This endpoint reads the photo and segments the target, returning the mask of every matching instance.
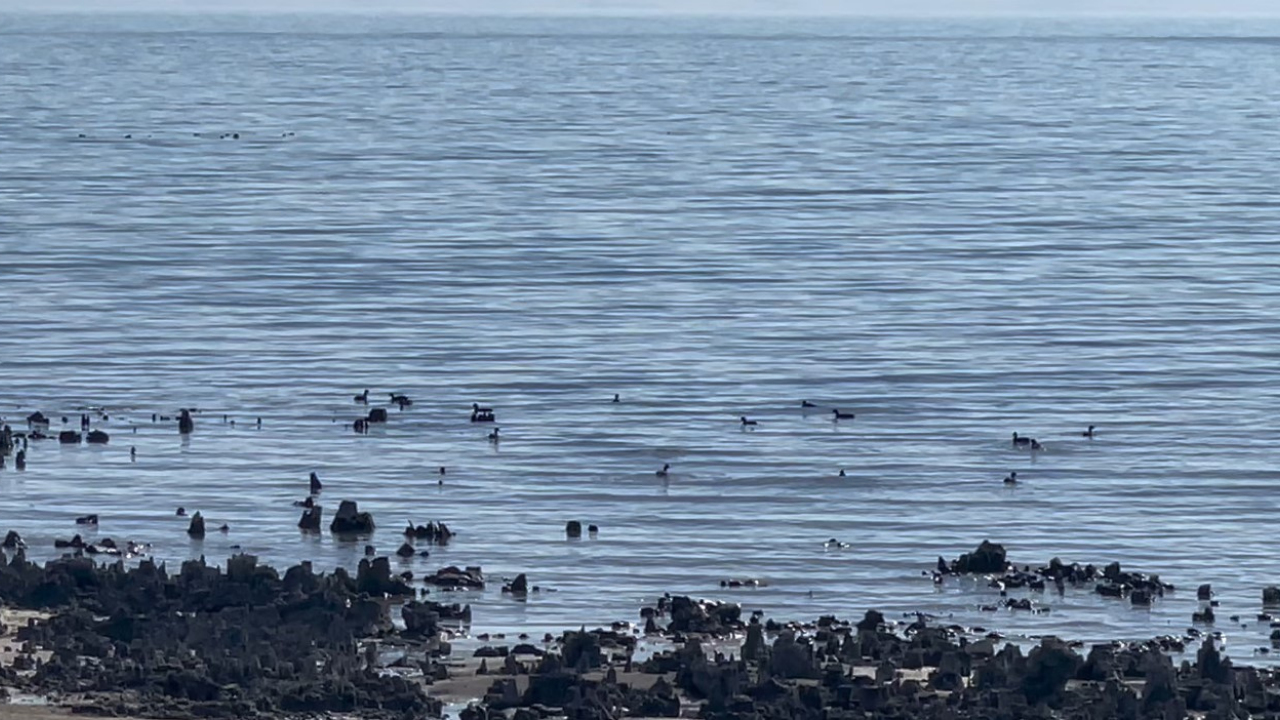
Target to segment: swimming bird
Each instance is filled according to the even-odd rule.
[[[855,419],[855,413],[841,413],[838,409],[834,408],[832,409],[833,417],[833,421],[837,421],[845,419]]]
[[[493,443],[497,443],[500,439],[499,434],[500,428],[495,427],[492,432],[488,434],[488,440]]]
[[[368,404],[369,389],[365,389],[362,393],[354,396],[354,402],[364,404]]]
[[[444,466],[440,466],[438,471],[441,476],[445,475],[446,473],[446,467]]]
[[[1036,440],[1032,439],[1030,443],[1030,450],[1034,452],[1044,450],[1044,446]]]
[[[495,411],[490,407],[482,407],[477,404],[479,403],[473,403],[473,413],[478,414],[491,414]]]
[[[1095,425],[1090,425],[1087,430],[1082,433],[1082,436],[1090,439],[1094,438],[1095,434]]]
[[[1004,478],[1004,483],[1009,485],[1018,483],[1016,472],[1010,472],[1010,474]]]
[[[614,394],[612,401],[614,403],[619,403],[620,401],[620,395],[616,393]]]
[[[312,495],[317,494],[322,490],[323,486],[316,472],[310,472],[309,483],[310,492]]]
[[[749,426],[753,427],[758,425],[758,422],[754,420],[750,420],[744,416],[740,416],[741,425],[744,427],[748,427]]]
[[[98,515],[92,514],[76,518],[75,523],[79,525],[99,525],[99,520]]]
[[[815,408],[819,406],[806,400],[802,400],[801,404],[802,408]]]
[[[413,401],[405,395],[396,393],[389,393],[391,398],[390,402],[397,405],[402,411],[405,407],[413,405]]]
[[[668,477],[669,473],[670,465],[668,464],[664,464],[663,468],[655,473],[657,477]]]
[[[1030,445],[1034,440],[1030,438],[1021,436],[1016,432],[1013,432],[1012,437],[1012,443],[1014,447]]]
[[[842,468],[839,472],[838,476],[841,477],[846,477],[846,471]]]

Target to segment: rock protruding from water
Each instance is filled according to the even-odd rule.
[[[1008,566],[1005,548],[1001,545],[985,540],[972,552],[963,554],[956,559],[947,564],[939,558],[939,569],[945,569],[948,574],[987,573],[1003,573]]]
[[[517,597],[522,597],[528,595],[529,589],[526,575],[522,573],[516,576],[511,582],[502,588],[502,591]]]
[[[405,537],[441,545],[447,544],[455,535],[444,522],[429,522],[428,524],[415,526],[410,522],[403,533]]]
[[[455,566],[450,566],[439,570],[435,574],[422,578],[423,583],[447,589],[484,589],[485,583],[481,569],[477,567],[468,567],[464,569],[460,569]]]
[[[655,627],[657,618],[665,618],[669,620],[664,630],[671,633],[695,633],[713,636],[722,636],[745,629],[741,606],[735,603],[698,600],[685,596],[668,596],[660,599],[655,607],[642,608],[641,615],[648,620],[653,620]]]
[[[198,510],[192,515],[187,532],[188,535],[194,539],[201,539],[205,537],[206,533],[204,518]]]
[[[303,530],[309,532],[317,532],[321,531],[322,509],[320,506],[316,505],[309,508],[306,508],[298,522],[298,527]]]
[[[375,525],[371,514],[366,512],[360,512],[355,501],[342,500],[330,527],[332,533],[339,534],[367,534],[373,532]]]

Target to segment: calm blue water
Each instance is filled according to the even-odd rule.
[[[447,520],[462,536],[412,570],[473,563],[557,590],[518,604],[491,592],[474,596],[477,630],[548,629],[634,617],[639,603],[665,591],[732,597],[786,619],[920,609],[1015,633],[1139,638],[1188,626],[1194,590],[1142,611],[1081,592],[1045,599],[1050,615],[978,612],[993,593],[953,580],[939,590],[919,572],[988,538],[1004,542],[1018,562],[1118,560],[1184,586],[1211,581],[1223,596],[1221,615],[1256,613],[1262,585],[1280,582],[1275,546],[1280,338],[1280,122],[1280,24],[1137,24],[401,19],[11,18],[0,19],[0,393],[5,415],[109,407],[109,447],[35,447],[27,472],[0,471],[0,529],[16,528],[45,556],[80,513],[101,513],[101,535],[152,542],[158,558],[225,557],[236,544],[271,561],[354,565],[363,547],[299,535],[294,507],[313,469],[327,482],[323,505],[354,498],[381,523],[373,544],[394,551],[403,521]],[[342,427],[359,412],[352,394],[407,392],[417,404],[363,438]],[[206,410],[189,442],[149,417],[194,404]],[[472,401],[496,406],[504,440],[496,449],[467,418]],[[192,545],[177,505],[232,527]],[[1269,630],[1222,623],[1233,651],[1247,654]],[[858,413],[853,423],[799,411],[801,398]],[[1011,431],[1040,437],[1049,450],[1034,458],[1009,446]],[[565,542],[567,519],[600,524],[598,539]],[[766,578],[767,589],[722,594],[719,579]],[[1011,490],[999,480],[1012,469],[1025,481]],[[853,547],[823,550],[832,536]]]

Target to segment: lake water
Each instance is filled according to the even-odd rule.
[[[8,16],[0,24],[0,402],[11,421],[37,408],[55,417],[89,404],[108,407],[108,447],[33,446],[27,471],[0,470],[0,529],[18,529],[42,558],[83,513],[101,514],[100,536],[151,542],[158,559],[225,558],[236,545],[280,565],[310,558],[321,568],[358,563],[364,545],[301,535],[295,526],[310,470],[325,480],[326,521],[340,498],[356,499],[378,519],[377,549],[393,552],[405,521],[446,520],[460,535],[450,547],[404,565],[420,574],[448,564],[476,565],[553,589],[517,603],[492,590],[472,595],[477,631],[548,630],[636,617],[639,604],[665,591],[735,599],[782,619],[921,610],[1012,633],[1136,639],[1188,627],[1198,582],[1214,583],[1225,615],[1257,613],[1262,586],[1280,582],[1276,553],[1280,367],[1280,39],[1280,24],[983,22],[77,17]],[[1080,590],[1042,598],[1050,614],[979,612],[995,593],[955,579],[938,588],[921,572],[987,538],[1005,543],[1016,562],[1117,560],[1187,588],[1147,611]],[[361,390],[408,393],[416,404],[363,437],[343,426],[365,410],[350,399]],[[1220,621],[1232,652],[1248,655],[1270,629]],[[471,402],[495,406],[504,440],[496,447],[468,419]],[[231,529],[191,544],[179,504]],[[189,442],[150,414],[202,407]],[[801,399],[858,414],[852,422],[801,411]],[[597,539],[565,540],[568,519],[600,525]],[[762,577],[769,588],[721,592],[728,577]],[[1036,457],[1010,446],[1015,430],[1047,445]]]

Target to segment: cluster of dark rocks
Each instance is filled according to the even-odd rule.
[[[410,522],[403,533],[406,538],[413,540],[422,540],[432,544],[445,545],[454,537],[455,533],[443,522],[429,522],[428,524],[415,526]]]
[[[80,534],[76,534],[69,540],[56,539],[53,546],[58,549],[66,549],[89,555],[100,555],[115,556],[125,558],[133,558],[145,556],[150,553],[150,545],[130,541],[119,543],[109,537],[102,538],[94,542],[85,541]],[[10,546],[8,537],[4,547],[25,547],[23,541],[13,533],[16,544]]]
[[[582,522],[575,520],[566,522],[566,537],[572,539],[581,538],[583,530]],[[587,530],[590,536],[594,537],[598,534],[599,530],[598,526],[594,524],[589,524]]]
[[[348,500],[342,500],[330,526],[331,533],[346,535],[361,535],[373,532],[375,525],[371,513],[359,511],[357,502]],[[318,515],[321,509],[317,507],[308,508],[308,512],[313,511]]]
[[[469,566],[464,569],[460,569],[454,566],[450,566],[439,570],[434,574],[423,577],[422,582],[436,587],[443,590],[483,590],[485,586],[485,580],[481,567]]]
[[[625,634],[615,642],[609,631],[567,633],[561,640],[561,653],[535,656],[533,662],[506,660],[483,700],[463,713],[462,720],[490,720],[502,714],[523,720],[565,716],[579,720],[615,720],[621,717],[677,717],[681,711],[681,698],[698,703],[698,717],[708,720],[850,720],[924,718],[938,719],[1101,718],[1135,719],[1201,717],[1210,719],[1280,717],[1280,678],[1270,671],[1235,666],[1221,655],[1212,638],[1205,638],[1195,658],[1176,665],[1159,642],[1095,645],[1084,655],[1062,640],[1047,637],[1028,651],[1012,644],[1001,647],[989,639],[971,640],[949,629],[916,621],[900,634],[891,630],[881,614],[871,610],[856,624],[823,617],[809,634],[787,629],[772,632],[754,616],[745,628],[746,638],[736,656],[704,647],[700,634],[688,635],[679,646],[632,665],[632,639]],[[686,612],[700,604],[689,598],[670,598],[667,605]],[[620,670],[608,649],[611,642],[626,657]],[[514,679],[528,674],[523,692]]]
[[[1040,592],[1052,583],[1060,593],[1070,584],[1072,588],[1092,583],[1094,592],[1106,597],[1127,598],[1135,605],[1145,606],[1175,589],[1173,584],[1163,582],[1158,575],[1121,570],[1119,562],[1112,562],[1100,569],[1095,565],[1066,564],[1056,557],[1040,568],[1025,565],[1020,568],[1009,561],[1003,545],[983,540],[976,549],[950,561],[938,557],[934,578],[939,579],[945,575],[981,574],[992,576],[988,584],[1004,592],[1020,587]]]
[[[407,630],[398,632],[389,614],[392,603],[413,597],[414,592],[402,578],[393,575],[387,558],[362,561],[354,577],[340,569],[331,574],[316,574],[306,562],[280,573],[245,554],[228,559],[224,570],[199,560],[185,562],[175,575],[147,559],[130,569],[121,562],[103,566],[86,557],[59,558],[41,566],[27,560],[19,547],[7,560],[0,554],[0,604],[50,613],[48,618],[18,630],[20,672],[0,667],[0,680],[8,687],[49,696],[84,712],[166,718],[284,716],[348,713],[365,717],[410,718],[439,715],[442,703],[427,696],[423,683],[384,672],[370,642],[412,643],[425,675],[435,664],[434,657],[449,650],[435,630],[442,619],[469,619],[470,608],[410,601],[401,611]]]
[[[649,635],[668,635],[681,642],[684,636],[691,634],[715,637],[724,637],[743,631],[746,626],[742,617],[742,609],[739,604],[677,596],[665,595],[654,605],[641,608],[640,614],[645,623],[644,634]]]

